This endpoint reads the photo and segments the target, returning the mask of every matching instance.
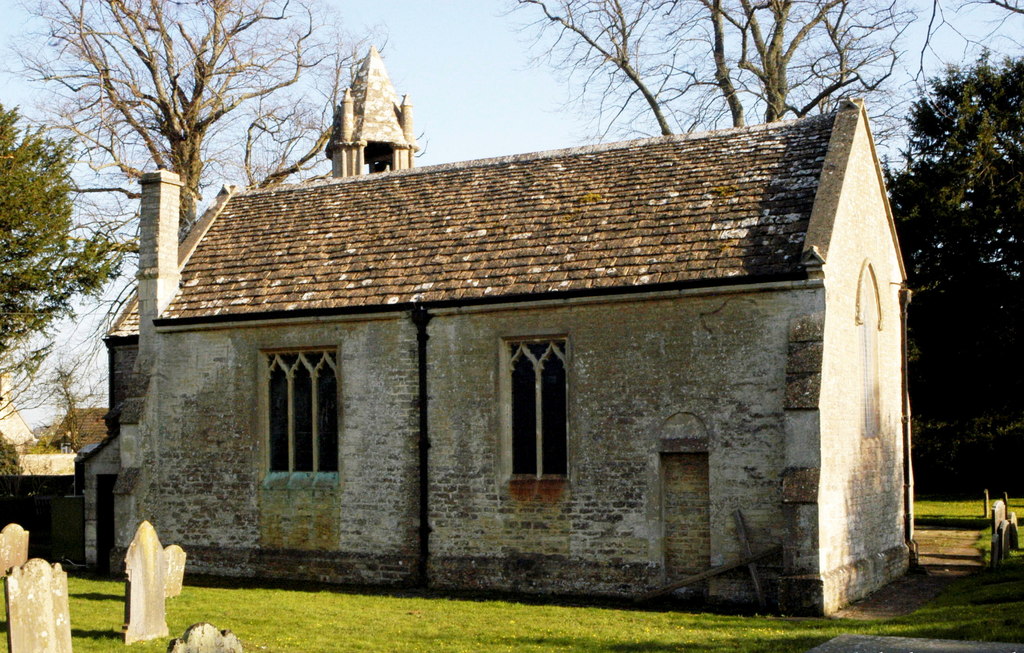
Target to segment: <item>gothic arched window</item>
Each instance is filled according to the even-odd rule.
[[[338,392],[335,353],[327,351],[302,351],[267,354],[268,376],[268,428],[269,470],[276,472],[338,472]]]
[[[511,381],[512,473],[516,475],[528,475],[537,477],[567,474],[567,402],[565,348],[565,340],[538,341],[510,343],[509,362]]]
[[[858,334],[861,377],[861,432],[864,437],[876,437],[880,430],[880,385],[878,363],[878,334],[882,327],[882,317],[876,278],[873,268],[869,263],[865,263],[861,271],[857,294],[856,321]]]

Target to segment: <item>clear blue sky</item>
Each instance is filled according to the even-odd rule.
[[[548,68],[530,66],[530,36],[515,29],[522,19],[502,14],[507,3],[483,0],[379,0],[368,2],[333,0],[348,27],[358,32],[360,26],[380,25],[389,36],[381,52],[398,94],[409,93],[414,103],[417,132],[424,133],[427,146],[417,165],[423,165],[571,146],[589,140],[588,120],[563,109],[569,92]]]

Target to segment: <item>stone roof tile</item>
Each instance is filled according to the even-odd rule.
[[[421,301],[444,301],[753,276],[793,274],[799,270],[799,258],[834,118],[822,116],[798,121],[423,168],[238,193],[226,203],[182,270],[182,288],[163,317],[186,318],[310,308],[339,309]],[[128,315],[118,330],[138,328]]]

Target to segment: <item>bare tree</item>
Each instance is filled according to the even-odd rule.
[[[50,430],[50,438],[46,445],[56,448],[68,447],[72,451],[78,451],[83,444],[82,439],[90,425],[88,412],[97,410],[97,406],[102,405],[101,394],[96,379],[90,379],[84,372],[90,364],[91,351],[84,350],[74,354],[63,357],[55,363],[44,383],[44,391],[50,395],[48,403],[56,408],[55,419]]]
[[[53,403],[58,410],[55,421],[52,426],[52,431],[49,445],[58,448],[62,445],[66,445],[73,451],[77,451],[80,447],[82,420],[80,394],[76,386],[76,375],[73,367],[62,362],[57,364],[48,380],[48,384],[53,395]]]
[[[136,181],[145,169],[154,165],[176,171],[183,180],[182,216],[192,221],[204,187],[230,179],[258,186],[275,184],[311,168],[320,158],[328,137],[332,108],[354,50],[351,41],[343,37],[317,0],[193,0],[185,3],[160,0],[33,0],[32,13],[48,26],[47,34],[30,36],[18,50],[25,73],[54,92],[44,120],[84,145],[83,157],[94,177],[83,180],[81,191],[136,199]]]
[[[665,82],[673,76],[664,61],[671,57],[663,12],[673,4],[667,0],[641,0],[634,2],[616,0],[576,1],[518,0],[519,5],[535,5],[544,15],[542,26],[548,23],[558,26],[560,33],[554,48],[563,47],[562,60],[573,71],[584,71],[589,85],[600,72],[606,72],[605,91],[610,94],[625,94],[627,103],[638,92],[654,117],[663,136],[672,133],[661,96]]]
[[[642,97],[662,134],[671,133],[671,122],[684,129],[714,126],[726,116],[734,127],[744,125],[750,113],[760,113],[765,122],[802,116],[829,108],[841,98],[875,92],[891,77],[899,54],[894,44],[913,17],[895,0],[585,0],[516,0],[517,7],[535,7],[543,13],[536,23],[543,32],[555,29],[554,41],[542,41],[561,68],[582,79],[582,94],[597,98],[603,117],[612,108],[611,120],[634,117],[637,97]]]
[[[985,0],[989,4],[1004,9],[1013,13],[1024,15],[1024,1],[1020,0]]]

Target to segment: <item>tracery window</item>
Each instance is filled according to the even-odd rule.
[[[567,409],[566,340],[524,341],[509,343],[511,423],[512,474],[516,475],[545,476],[565,476],[567,472]]]
[[[335,354],[329,350],[267,353],[269,471],[283,472],[338,472],[338,386]]]

